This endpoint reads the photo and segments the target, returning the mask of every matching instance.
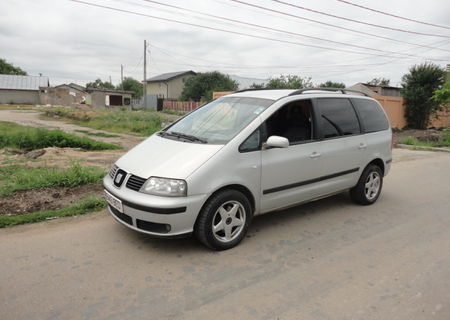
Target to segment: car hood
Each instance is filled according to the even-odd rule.
[[[160,137],[155,134],[136,146],[120,158],[116,163],[118,167],[126,171],[143,178],[147,178],[154,176],[181,179],[185,179],[223,147],[223,145],[203,144],[193,143],[174,140]]]

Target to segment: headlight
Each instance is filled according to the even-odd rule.
[[[178,197],[187,195],[187,183],[183,180],[165,178],[155,177],[150,177],[144,184],[139,191],[141,192],[154,195],[163,196],[169,196]]]

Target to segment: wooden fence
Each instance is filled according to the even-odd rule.
[[[188,112],[193,110],[199,107],[199,106],[203,104],[202,102],[186,101],[178,101],[164,100],[163,105],[163,110],[171,110]]]

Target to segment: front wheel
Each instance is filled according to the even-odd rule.
[[[350,190],[350,195],[353,201],[360,204],[365,205],[369,205],[375,203],[379,196],[381,192],[383,181],[383,175],[382,171],[379,166],[375,165],[369,165],[363,172],[356,186]]]
[[[205,245],[216,250],[225,250],[234,247],[242,240],[246,233],[252,217],[251,206],[247,197],[240,192],[235,190],[224,190],[214,195],[209,199],[200,213],[196,223],[194,232],[197,239]]]

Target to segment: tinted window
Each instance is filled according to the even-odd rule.
[[[317,100],[320,107],[320,111],[319,122],[321,123],[323,136],[325,138],[355,134],[360,133],[360,126],[355,112],[349,100],[347,99],[322,98]]]
[[[250,135],[241,145],[239,148],[239,152],[244,152],[255,151],[260,149],[260,142],[261,136],[260,129],[258,129]]]
[[[351,99],[358,110],[361,117],[361,120],[365,130],[365,132],[373,132],[385,130],[389,128],[389,124],[387,119],[384,113],[376,101],[365,99]]]
[[[281,136],[287,138],[291,144],[301,143],[302,142],[312,140],[311,106],[311,100],[299,100],[297,101],[291,102],[283,106],[272,115],[266,122],[267,138],[274,135],[277,136]]]

